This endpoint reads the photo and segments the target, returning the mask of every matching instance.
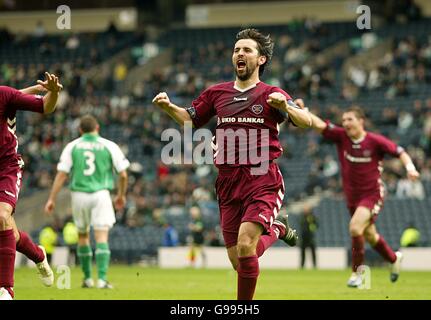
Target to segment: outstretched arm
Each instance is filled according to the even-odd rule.
[[[186,121],[190,121],[191,122],[192,120],[189,114],[185,109],[178,106],[172,103],[169,98],[166,92],[162,92],[158,94],[157,94],[152,101],[154,105],[155,105],[161,109],[165,112],[180,125],[183,126]]]
[[[55,204],[57,195],[59,191],[60,191],[68,177],[67,173],[66,173],[62,171],[58,171],[55,178],[49,197],[45,206],[45,210],[46,214],[52,214],[55,208]]]
[[[38,84],[33,86],[21,89],[20,90],[22,93],[27,94],[35,94],[46,93],[47,91],[43,86]]]
[[[327,123],[325,122],[319,117],[315,115],[309,111],[309,114],[311,118],[312,122],[311,128],[312,128],[320,133],[327,128]],[[308,110],[308,108],[306,108],[304,103],[302,99],[297,99],[293,102],[297,105],[302,109]]]
[[[416,168],[415,167],[411,158],[408,154],[407,152],[403,151],[400,155],[399,157],[405,168],[406,168],[408,180],[409,179],[413,181],[414,181],[420,177],[420,175]]]

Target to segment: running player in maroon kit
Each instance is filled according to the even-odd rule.
[[[312,128],[323,134],[323,137],[332,141],[336,144],[341,167],[343,188],[351,218],[349,229],[352,240],[352,274],[347,283],[348,287],[359,287],[363,281],[357,268],[364,263],[364,244],[365,240],[387,261],[392,264],[390,278],[393,283],[398,280],[402,258],[402,252],[394,252],[386,242],[382,235],[378,233],[374,223],[383,205],[385,190],[381,178],[381,174],[383,170],[382,163],[385,154],[399,158],[405,167],[409,179],[415,180],[420,177],[410,157],[403,148],[382,135],[366,131],[364,127],[365,115],[362,109],[358,107],[351,107],[342,114],[342,128],[334,125],[328,121],[324,121],[310,112],[313,121]],[[304,107],[303,101],[299,99],[294,101],[300,106]]]
[[[58,94],[62,87],[55,75],[46,73],[45,81],[38,80],[38,85],[21,90],[5,86],[0,86],[0,204],[0,300],[12,300],[14,296],[13,288],[14,284],[14,267],[16,251],[19,251],[35,262],[43,283],[47,286],[52,286],[54,279],[53,273],[47,261],[44,249],[34,244],[25,232],[18,230],[13,215],[18,198],[21,182],[23,163],[21,156],[17,151],[18,147],[18,140],[16,134],[16,111],[24,110],[42,113],[51,113],[55,110]],[[40,91],[47,91],[44,97],[32,95]]]
[[[166,93],[162,92],[155,96],[153,103],[163,110],[182,126],[190,120],[197,129],[206,124],[213,116],[217,116],[216,143],[217,148],[214,154],[214,162],[220,172],[216,182],[216,189],[219,205],[222,231],[228,255],[233,267],[238,272],[237,298],[241,300],[252,300],[259,272],[258,258],[278,239],[283,239],[288,245],[295,245],[297,238],[296,232],[276,219],[284,198],[284,186],[283,179],[277,164],[273,161],[283,153],[278,137],[280,123],[287,119],[300,127],[308,127],[312,124],[308,112],[295,106],[288,94],[279,88],[262,83],[259,79],[272,56],[273,44],[271,38],[260,33],[254,29],[244,29],[237,34],[232,59],[236,77],[235,81],[217,84],[208,88],[195,100],[190,108],[181,108],[172,103]],[[266,150],[260,160],[245,157],[246,153],[252,154],[257,149]],[[235,144],[236,137],[247,142]]]

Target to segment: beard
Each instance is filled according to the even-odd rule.
[[[254,66],[252,67],[246,66],[244,70],[245,71],[238,71],[238,70],[235,66],[235,72],[236,76],[239,80],[244,81],[248,80],[254,72],[257,67],[258,66]]]

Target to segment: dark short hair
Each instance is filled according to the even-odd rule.
[[[366,119],[366,116],[364,111],[361,107],[357,106],[351,106],[346,110],[342,113],[353,112],[358,119]]]
[[[266,64],[271,60],[273,53],[274,43],[269,34],[265,35],[260,32],[256,29],[252,28],[248,28],[240,31],[236,36],[236,40],[246,39],[250,39],[254,40],[257,44],[257,48],[260,55],[266,57],[266,62],[260,66],[259,71],[259,77],[263,74]]]
[[[93,131],[96,130],[96,129],[98,125],[96,118],[91,115],[84,115],[80,120],[80,128],[83,133],[88,133]]]

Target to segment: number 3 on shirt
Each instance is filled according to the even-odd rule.
[[[94,173],[96,168],[95,165],[95,155],[92,151],[88,151],[88,150],[83,153],[86,159],[87,160],[85,160],[88,167],[83,172],[85,176],[89,176],[93,174]]]

